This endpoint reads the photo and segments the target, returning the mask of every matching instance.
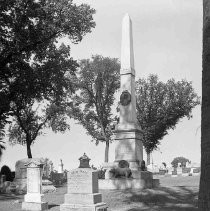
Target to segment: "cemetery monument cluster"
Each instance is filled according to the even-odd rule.
[[[58,172],[54,172],[52,163],[49,163],[50,166],[45,166],[43,169],[43,162],[39,159],[24,159],[17,162],[15,168],[15,178],[14,183],[17,190],[27,191],[22,204],[22,210],[48,210],[48,203],[43,200],[43,184],[42,178],[43,174],[46,179],[50,178],[52,182],[57,180],[60,181],[66,177],[68,181],[67,184],[67,193],[64,197],[64,202],[60,207],[60,211],[77,211],[81,210],[86,211],[107,211],[107,205],[102,200],[102,196],[98,191],[99,189],[134,189],[151,188],[159,185],[159,180],[153,178],[152,172],[147,171],[143,157],[142,130],[137,121],[136,106],[135,83],[135,73],[133,48],[132,23],[128,13],[123,17],[122,28],[121,64],[120,75],[120,80],[121,86],[120,93],[120,119],[118,124],[115,129],[115,161],[112,163],[107,163],[103,166],[106,170],[105,179],[98,180],[98,171],[91,168],[89,165],[90,160],[85,153],[80,159],[80,164],[79,168],[72,170],[67,173],[63,168],[63,163],[61,159],[58,169]],[[180,176],[183,172],[183,168],[179,164],[176,170],[176,174]],[[5,181],[5,176],[1,174],[0,181],[0,190]]]
[[[92,169],[89,165],[90,160],[85,153],[80,159],[80,164],[79,168],[72,170],[68,173],[67,194],[65,194],[64,199],[64,204],[60,204],[60,211],[107,211],[107,206],[102,200],[102,195],[98,191],[98,171]],[[29,162],[25,164],[27,168],[27,192],[22,203],[22,210],[28,211],[39,210],[48,210],[48,203],[44,199],[44,195],[42,189],[42,179],[43,163],[38,159],[29,159]]]

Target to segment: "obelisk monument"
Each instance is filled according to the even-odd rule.
[[[121,53],[121,60],[120,81],[121,85],[120,92],[120,119],[115,131],[115,162],[117,163],[121,160],[125,160],[129,162],[131,169],[135,170],[139,170],[140,164],[143,159],[143,155],[142,134],[141,128],[137,125],[136,106],[135,83],[134,53],[133,50],[132,23],[128,14],[126,14],[123,19],[122,24],[122,30]]]

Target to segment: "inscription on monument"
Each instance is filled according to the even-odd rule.
[[[69,171],[68,182],[68,187],[69,193],[89,193],[96,192],[98,189],[98,185],[97,180],[93,180],[93,178],[97,178],[97,172],[92,172],[91,169],[77,169],[79,170],[74,170],[70,172]]]
[[[40,182],[36,181],[40,178],[40,174],[39,169],[35,168],[31,168],[29,169],[28,170],[28,178],[27,176],[28,184],[28,192],[31,193],[39,193],[40,191]]]

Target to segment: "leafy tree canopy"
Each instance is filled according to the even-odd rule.
[[[4,120],[4,114],[10,110],[11,102],[22,102],[26,105],[30,99],[35,99],[39,100],[45,98],[49,98],[56,95],[58,97],[62,94],[63,89],[67,87],[68,82],[64,75],[73,72],[77,66],[76,62],[70,56],[70,47],[63,45],[57,50],[56,45],[57,39],[67,35],[74,43],[79,42],[85,34],[90,32],[91,28],[95,26],[92,16],[95,10],[84,4],[78,6],[71,1],[67,0],[21,0],[1,0],[0,7],[0,70],[0,94],[1,98],[0,109],[0,114],[1,120]],[[25,107],[21,105],[18,107]]]
[[[2,152],[5,148],[4,143],[5,145],[5,142],[1,140],[0,141],[0,159],[1,157],[3,152]]]
[[[137,118],[139,123],[142,128],[143,132],[143,144],[145,148],[147,153],[149,153],[156,149],[160,143],[160,140],[167,134],[169,129],[175,129],[176,124],[178,123],[180,119],[186,116],[189,120],[192,117],[191,113],[193,108],[200,103],[200,101],[192,86],[192,83],[185,80],[177,81],[177,82],[173,79],[168,80],[166,83],[159,81],[157,75],[151,75],[146,79],[139,79],[136,84],[137,106]]]
[[[108,151],[109,143],[111,140],[112,134],[112,127],[116,118],[112,111],[112,106],[114,102],[114,95],[116,91],[120,86],[119,77],[120,65],[117,59],[110,58],[97,55],[92,57],[92,59],[85,59],[80,61],[80,67],[78,73],[77,78],[74,79],[77,91],[73,99],[72,109],[71,110],[70,115],[82,125],[97,144],[101,141],[106,143],[105,162],[109,161],[108,160]]]
[[[77,43],[82,40],[83,36],[91,31],[95,24],[92,16],[96,11],[85,4],[78,5],[74,4],[72,0],[21,0],[1,0],[0,5],[0,95],[1,99],[0,106],[0,115],[1,129],[5,125],[7,116],[12,115],[15,121],[10,129],[10,139],[14,144],[14,139],[18,143],[26,143],[30,145],[43,127],[47,124],[54,127],[55,130],[63,130],[66,126],[62,120],[60,126],[55,121],[55,117],[61,114],[58,120],[63,119],[63,110],[67,93],[71,93],[72,89],[70,79],[79,64],[70,57],[70,47],[63,44],[57,48],[57,39],[67,36],[73,43]],[[40,103],[45,106],[41,113],[36,113],[35,105]],[[27,156],[31,157],[30,152]]]
[[[177,166],[178,168],[178,163],[182,163],[181,164],[182,167],[186,167],[186,163],[189,162],[190,163],[189,159],[182,157],[178,157],[174,158],[172,162],[171,161],[172,166],[176,168]]]

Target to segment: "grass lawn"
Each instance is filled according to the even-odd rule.
[[[108,206],[110,211],[138,211],[142,210],[153,211],[171,211],[175,210],[180,211],[193,211],[198,209],[196,208],[197,204],[199,181],[199,176],[189,176],[187,177],[177,177],[173,178],[169,177],[160,177],[160,187],[153,189],[146,189],[141,191],[121,190],[99,190],[103,195],[103,200]],[[21,203],[23,200],[23,196],[12,195],[6,194],[0,194],[0,211],[21,211]],[[48,202],[50,211],[59,211],[59,205],[63,203],[64,199],[64,195],[66,192],[66,187],[62,187],[57,189],[56,193],[51,193],[45,194],[45,198]]]

